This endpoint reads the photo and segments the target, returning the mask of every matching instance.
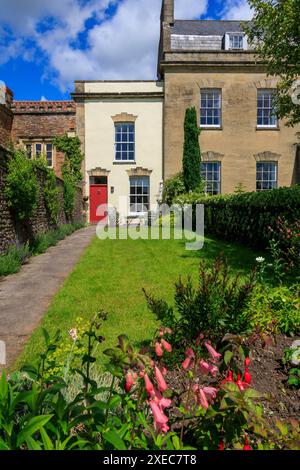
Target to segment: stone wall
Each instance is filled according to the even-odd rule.
[[[45,175],[41,169],[38,173],[38,179],[40,188],[39,197],[39,203],[37,208],[32,217],[22,223],[16,222],[6,200],[4,192],[5,185],[5,181],[7,173],[6,157],[4,153],[0,151],[0,253],[5,252],[9,246],[15,244],[19,245],[31,240],[39,234],[47,232],[55,227],[50,223],[45,204],[43,188],[44,189]],[[76,198],[73,222],[83,222],[83,208],[82,189],[78,187],[76,191]],[[60,197],[60,206],[58,218],[58,225],[67,223],[64,212],[63,183],[61,179],[57,178],[57,185],[59,189]]]

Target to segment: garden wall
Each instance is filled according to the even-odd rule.
[[[246,193],[238,195],[221,196],[217,196],[200,199],[197,202],[205,205],[205,232],[232,242],[237,242],[258,249],[264,249],[269,246],[269,242],[273,235],[271,229],[277,231],[277,223],[279,216],[288,222],[288,224],[292,224],[300,220],[300,184],[291,188],[282,188],[264,192]]]
[[[22,244],[40,234],[54,228],[50,221],[45,204],[43,187],[44,189],[45,176],[43,170],[38,170],[37,176],[40,188],[38,206],[31,218],[22,224],[16,222],[9,208],[4,194],[5,180],[7,172],[6,159],[4,152],[0,152],[0,253],[4,253],[11,244]],[[76,192],[75,208],[72,222],[83,222],[82,188],[77,187]],[[64,211],[63,182],[57,177],[57,185],[59,189],[60,197],[58,220],[58,225],[67,223]]]

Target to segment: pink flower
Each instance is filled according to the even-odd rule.
[[[160,407],[154,400],[150,400],[150,405],[154,418],[156,429],[158,433],[162,432],[166,433],[169,429],[169,427],[167,424],[169,420],[167,416],[164,414]]]
[[[210,373],[215,378],[219,370],[217,366],[208,364],[207,362],[202,359],[199,362],[200,369],[203,374],[206,375]]]
[[[172,348],[171,344],[169,344],[166,340],[162,339],[161,338],[161,343],[164,349],[168,352],[172,352]]]
[[[163,350],[160,343],[156,342],[155,346],[155,350],[156,354],[158,357],[162,357],[163,355]]]
[[[170,406],[172,402],[171,399],[166,399],[168,398],[163,397],[159,391],[155,390],[153,395],[152,398],[158,405],[162,410]]]
[[[194,359],[195,357],[194,351],[190,348],[185,351],[185,356],[191,359]]]
[[[191,360],[188,356],[183,362],[182,364],[182,368],[185,370],[188,370],[192,361]]]
[[[195,346],[199,346],[200,342],[204,339],[204,335],[202,334],[200,334],[196,340],[195,344],[197,345]]]
[[[167,371],[166,367],[162,367],[161,370],[162,374],[165,375],[167,374],[168,370]]]
[[[76,328],[72,328],[69,332],[69,334],[74,342],[76,342],[78,339],[78,333]]]
[[[203,389],[200,388],[199,391],[199,396],[198,394],[199,400],[199,404],[205,409],[207,409],[209,407],[209,403],[208,402],[205,394]]]
[[[249,446],[249,441],[247,435],[245,438],[243,450],[246,451],[251,451],[252,449],[250,445]]]
[[[209,343],[206,342],[204,343],[214,363],[215,362],[217,361],[223,356],[217,352]]]
[[[125,390],[128,394],[131,391],[132,387],[134,384],[134,379],[132,371],[128,371],[126,375],[125,388]]]
[[[205,387],[204,386],[203,391],[206,396],[207,400],[211,403],[214,401],[217,395],[217,389],[213,387]]]
[[[151,397],[154,393],[154,387],[147,374],[145,374],[144,377],[145,387],[147,392]]]
[[[251,361],[249,357],[248,356],[245,360],[245,367],[249,367],[251,363]]]
[[[155,375],[158,386],[160,392],[165,392],[168,388],[168,387],[163,376],[161,372],[158,368],[159,367],[155,367]]]

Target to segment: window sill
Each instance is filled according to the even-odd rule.
[[[136,165],[136,161],[113,161],[113,165]]]
[[[280,128],[277,126],[256,126],[256,131],[280,131]]]
[[[212,131],[219,130],[219,131],[223,130],[223,127],[221,126],[200,126],[200,129],[203,130],[214,130]]]

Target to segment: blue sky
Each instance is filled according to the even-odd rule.
[[[51,0],[47,3],[43,0],[0,0],[0,78],[12,89],[17,100],[68,99],[75,79],[155,79],[161,0]],[[207,19],[247,19],[251,16],[247,0],[175,0],[175,18],[180,19],[202,18]]]

